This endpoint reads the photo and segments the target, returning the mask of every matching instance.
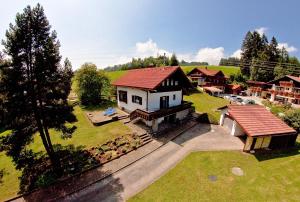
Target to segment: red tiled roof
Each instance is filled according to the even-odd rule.
[[[210,76],[214,76],[221,71],[219,70],[214,70],[203,68],[196,68],[204,74]]]
[[[293,76],[289,75],[286,76],[293,80],[300,83],[300,77]]]
[[[264,107],[259,105],[228,105],[228,112],[231,117],[236,120],[239,125],[243,128],[247,135],[252,136],[256,136],[277,135],[287,135],[294,134],[297,132],[290,127],[270,112]]]
[[[112,83],[114,84],[112,85],[119,86],[133,87],[136,88],[149,89],[151,90],[156,88],[160,83],[166,79],[175,72],[178,71],[182,71],[180,67],[178,66],[166,66],[164,67],[146,68],[129,70],[121,77]],[[184,76],[185,76],[183,72],[182,72]]]
[[[233,90],[235,90],[241,88],[241,85],[237,84],[228,84],[227,87]]]

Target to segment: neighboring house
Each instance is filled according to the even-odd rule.
[[[192,87],[192,85],[180,67],[161,67],[137,69],[127,71],[127,72],[113,83],[117,88],[117,100],[119,108],[130,113],[130,118],[134,119],[138,117],[148,126],[152,127],[152,131],[157,131],[160,123],[165,122],[175,122],[184,119],[192,110],[191,103],[183,101],[183,94],[185,90]]]
[[[259,97],[267,98],[269,96],[268,94],[268,90],[271,86],[271,85],[265,82],[255,81],[249,80],[245,83],[247,83],[248,87],[246,92],[248,96],[252,96]]]
[[[287,103],[296,104],[300,105],[300,77],[290,76],[291,75],[287,75],[283,77],[273,81],[269,82],[272,86],[269,90],[270,96],[270,101],[278,101],[287,104]]]
[[[220,120],[220,125],[224,126],[229,131],[231,135],[240,137],[245,143],[244,147],[244,151],[248,151],[252,150],[269,148],[270,149],[278,149],[290,147],[294,146],[298,135],[296,131],[270,112],[264,107],[259,105],[230,105],[221,109],[222,113]]]
[[[237,84],[228,84],[227,86],[226,84],[226,88],[225,91],[230,94],[239,95],[243,89],[241,85]]]
[[[223,91],[224,93],[227,78],[225,76],[222,71],[218,70],[212,70],[205,68],[195,68],[190,72],[186,75],[192,80],[193,83],[197,83],[198,86],[203,87],[214,87],[219,89]]]

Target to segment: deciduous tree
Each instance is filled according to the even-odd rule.
[[[97,68],[95,64],[90,63],[86,63],[81,66],[81,67],[76,74],[77,88],[77,94],[82,104],[87,105],[96,105],[100,104],[101,100],[101,97],[103,93],[108,87],[110,82],[108,78],[105,74],[103,70],[97,70]]]

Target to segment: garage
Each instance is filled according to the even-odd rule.
[[[244,151],[256,150],[263,149],[281,149],[290,147],[294,147],[298,135],[294,129],[290,127],[277,117],[270,112],[264,107],[259,105],[230,105],[226,107],[221,109],[222,112],[220,120],[220,124],[229,131],[231,135],[241,137],[244,141]]]

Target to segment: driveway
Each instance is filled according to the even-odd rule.
[[[244,99],[254,100],[256,104],[261,105],[263,105],[262,102],[264,99],[259,97],[253,96],[239,96]]]
[[[131,165],[117,172],[111,176],[92,185],[78,192],[63,199],[63,201],[123,201],[133,196],[147,187],[175,166],[186,156],[193,151],[205,151],[228,150],[242,150],[243,144],[238,138],[231,136],[220,126],[205,124],[199,124],[161,147],[157,150]]]

